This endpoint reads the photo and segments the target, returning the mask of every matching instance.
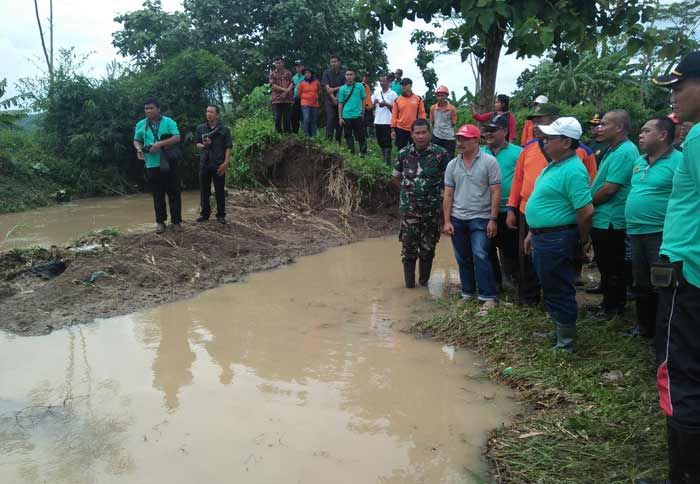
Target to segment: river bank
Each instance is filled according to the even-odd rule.
[[[577,328],[577,353],[551,352],[551,340],[543,334],[553,329],[551,321],[541,309],[530,309],[504,304],[483,316],[476,305],[448,302],[442,313],[412,326],[413,331],[440,341],[473,350],[486,361],[491,378],[516,389],[518,397],[533,410],[517,417],[511,426],[493,430],[485,453],[494,474],[494,483],[572,484],[593,483],[628,484],[637,478],[656,478],[667,474],[665,419],[659,409],[655,381],[654,357],[650,341],[645,339],[625,337],[623,333],[630,327],[630,321],[616,320],[609,322],[594,321],[583,309]]]
[[[396,231],[398,222],[393,209],[367,214],[357,213],[347,216],[332,207],[310,206],[307,202],[309,194],[268,190],[235,190],[226,201],[230,224],[223,226],[213,221],[204,224],[186,223],[182,234],[169,231],[162,235],[149,232],[120,235],[99,233],[82,239],[72,247],[27,251],[10,251],[0,255],[0,302],[3,308],[0,318],[0,328],[21,335],[46,334],[61,327],[124,314],[184,298],[219,285],[238,281],[247,273],[270,269],[293,261],[295,257],[317,253],[325,249],[366,238],[386,235]],[[60,276],[45,280],[30,273],[29,268],[38,261],[65,260],[67,268]],[[92,246],[92,250],[79,249]]]

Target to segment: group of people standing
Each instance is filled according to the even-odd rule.
[[[623,313],[626,304],[625,261],[630,251],[637,320],[636,334],[655,339],[658,365],[657,382],[662,410],[668,417],[670,481],[637,480],[638,484],[667,482],[685,484],[700,482],[700,353],[700,125],[700,51],[687,55],[671,73],[653,81],[672,90],[673,114],[651,118],[642,126],[637,147],[629,138],[632,120],[624,109],[612,110],[589,120],[594,148],[582,144],[583,128],[576,118],[560,116],[559,108],[542,96],[536,98],[518,146],[515,119],[508,109],[508,97],[498,96],[494,112],[472,114],[481,125],[465,124],[455,131],[456,111],[447,100],[448,90],[442,85],[437,91],[438,102],[426,113],[422,99],[413,93],[411,79],[382,74],[379,87],[373,94],[366,82],[358,84],[353,69],[340,70],[340,58],[331,57],[331,66],[318,81],[313,70],[297,62],[297,75],[293,79],[279,58],[270,76],[276,129],[290,132],[302,118],[305,133],[314,136],[321,92],[325,98],[326,136],[340,141],[343,130],[351,152],[356,138],[361,153],[366,152],[366,113],[372,110],[375,132],[386,162],[394,165],[393,177],[400,188],[400,237],[405,286],[415,288],[417,264],[419,285],[428,285],[437,243],[442,232],[450,236],[459,271],[462,299],[478,299],[486,310],[495,307],[502,286],[515,286],[519,305],[535,305],[542,301],[554,325],[554,350],[575,351],[578,311],[575,283],[592,248],[600,272],[602,299],[596,317],[606,321]],[[174,230],[181,230],[181,209],[175,150],[181,138],[175,121],[162,115],[156,99],[145,101],[146,117],[137,123],[133,137],[138,158],[144,162],[153,194],[158,233],[165,230],[167,193]],[[210,184],[216,188],[217,219],[225,224],[224,179],[232,145],[230,131],[218,121],[218,106],[208,106],[205,122],[197,128],[196,142],[201,154],[202,211],[198,222],[210,218]],[[400,150],[393,162],[392,143]]]
[[[371,74],[364,72],[360,80],[359,72],[350,68],[342,69],[340,57],[331,56],[329,68],[323,72],[320,81],[313,70],[300,60],[295,61],[295,75],[285,68],[283,58],[275,58],[275,68],[270,72],[269,79],[272,108],[277,132],[298,133],[300,124],[306,136],[316,136],[321,100],[323,100],[326,138],[340,143],[344,133],[349,151],[356,153],[356,141],[361,156],[367,153],[367,136],[373,130],[386,165],[391,165],[393,161],[392,152],[394,144],[399,151],[412,141],[411,133],[413,121],[428,118],[422,98],[413,92],[411,79],[403,77],[403,71],[399,68],[393,73],[384,73],[379,76],[379,86],[373,91],[369,79]],[[429,117],[433,130],[432,141],[454,155],[457,115],[455,107],[447,101],[449,90],[442,85],[436,92],[438,102],[430,108]]]
[[[700,482],[700,461],[696,458],[700,443],[700,125],[700,51],[686,56],[671,74],[654,79],[656,84],[672,88],[673,114],[649,118],[640,130],[638,148],[629,138],[632,120],[624,109],[614,109],[589,121],[596,151],[582,143],[583,127],[574,117],[562,117],[558,108],[543,97],[536,98],[520,147],[512,143],[518,137],[504,98],[498,99],[495,111],[484,115],[473,112],[482,125],[465,124],[455,133],[458,156],[453,159],[435,140],[435,126],[420,118],[412,121],[409,144],[400,150],[393,174],[400,191],[402,260],[406,287],[415,287],[415,268],[419,263],[419,284],[427,286],[440,232],[450,235],[459,270],[462,299],[478,299],[486,310],[497,305],[499,280],[516,285],[519,305],[534,305],[542,301],[555,327],[553,349],[573,352],[576,344],[577,301],[576,281],[592,249],[600,272],[602,301],[594,317],[606,321],[622,314],[626,305],[625,262],[630,251],[636,309],[637,327],[629,333],[655,339],[658,368],[657,381],[662,410],[668,417],[670,481],[636,480],[637,484],[658,483],[688,484]]]

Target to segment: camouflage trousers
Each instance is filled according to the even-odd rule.
[[[434,257],[436,246],[439,241],[442,225],[442,212],[430,213],[418,215],[414,213],[408,214],[401,214],[399,239],[402,244],[402,249],[401,254],[403,262],[414,261],[418,259],[430,260]]]

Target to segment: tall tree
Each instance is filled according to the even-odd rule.
[[[404,20],[414,20],[418,18],[428,22],[437,17],[452,17],[458,19],[458,24],[445,32],[445,40],[449,50],[460,52],[463,61],[473,54],[477,59],[482,107],[492,105],[500,56],[503,46],[507,47],[507,54],[515,53],[519,58],[540,55],[547,51],[553,51],[555,61],[560,62],[575,58],[578,50],[593,47],[598,36],[617,35],[640,23],[643,13],[650,14],[655,2],[651,0],[609,0],[601,1],[579,0],[554,0],[544,1],[518,0],[365,0],[361,7],[362,20],[368,25],[391,29],[395,25],[401,26]]]
[[[43,51],[49,75],[50,83],[52,83],[54,74],[54,49],[53,34],[54,30],[53,15],[53,1],[49,0],[49,47],[47,51],[45,36],[39,12],[38,0],[34,0],[35,14]]]

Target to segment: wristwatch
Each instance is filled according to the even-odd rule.
[[[496,216],[491,216],[490,215],[489,220],[493,221],[497,221],[498,219],[498,217]]]

